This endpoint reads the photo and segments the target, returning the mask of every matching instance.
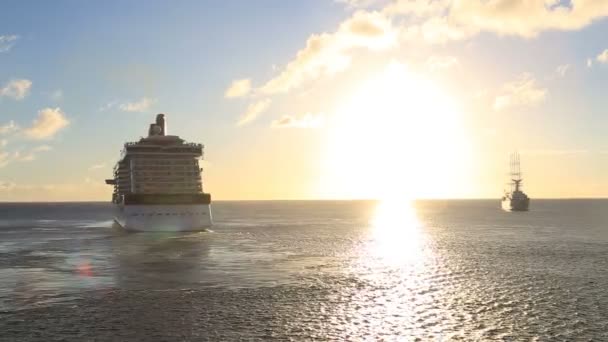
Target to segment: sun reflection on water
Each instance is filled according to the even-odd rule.
[[[438,261],[434,253],[432,238],[426,230],[426,226],[413,201],[406,198],[390,197],[389,199],[378,202],[370,219],[366,237],[366,243],[357,250],[358,256],[355,267],[351,269],[355,274],[354,286],[344,290],[344,295],[350,298],[338,315],[348,317],[343,327],[346,340],[364,329],[369,336],[401,336],[401,340],[413,340],[413,336],[427,336],[426,340],[442,340],[441,335],[437,329],[441,329],[441,321],[446,313],[439,304],[445,292],[441,283],[437,281]]]
[[[411,200],[401,199],[382,200],[377,205],[371,223],[372,255],[379,258],[388,265],[397,266],[412,262],[419,261],[423,256],[424,238],[421,228],[421,224],[417,216],[415,209]]]

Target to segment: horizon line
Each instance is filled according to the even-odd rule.
[[[382,201],[385,199],[363,198],[350,199],[340,198],[334,199],[320,198],[318,199],[228,199],[214,200],[210,203],[219,202],[316,202],[340,202],[353,202],[358,201],[362,202],[367,201]],[[112,204],[112,201],[100,200],[69,200],[47,201],[30,201],[26,200],[22,201],[8,201],[0,200],[0,204],[30,204],[53,203],[103,203]],[[412,199],[406,198],[402,200],[406,201],[488,201],[493,200],[500,201],[500,197],[458,198],[416,198]],[[531,201],[538,200],[608,200],[608,196],[604,197],[546,197],[532,198]]]

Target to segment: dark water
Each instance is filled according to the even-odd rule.
[[[442,201],[409,203],[341,202],[216,202],[213,207],[216,224],[212,232],[181,234],[127,234],[111,227],[111,206],[104,204],[0,204],[0,340],[12,341],[223,340],[516,340],[608,340],[608,200],[537,201],[529,213],[507,213],[500,211],[498,201]]]

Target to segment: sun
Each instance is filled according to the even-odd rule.
[[[330,120],[324,165],[324,171],[320,192],[325,198],[368,198],[385,199],[394,198],[449,197],[462,190],[460,182],[470,166],[468,158],[468,140],[465,133],[461,112],[455,102],[432,82],[411,70],[404,64],[393,62],[380,73],[363,84],[343,102]]]

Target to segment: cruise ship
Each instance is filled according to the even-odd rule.
[[[529,211],[530,198],[522,191],[522,184],[523,180],[521,174],[519,154],[515,153],[510,156],[510,166],[511,170],[510,174],[511,182],[509,183],[510,189],[506,191],[502,199],[502,208],[507,211]]]
[[[112,201],[116,206],[115,221],[124,229],[134,231],[194,231],[203,230],[213,225],[210,206],[211,196],[203,191],[199,161],[203,156],[203,144],[189,143],[177,136],[167,134],[167,122],[164,114],[158,114],[154,123],[149,125],[148,136],[137,141],[125,143],[119,160],[114,168],[114,179],[106,179],[106,184],[114,186]]]

